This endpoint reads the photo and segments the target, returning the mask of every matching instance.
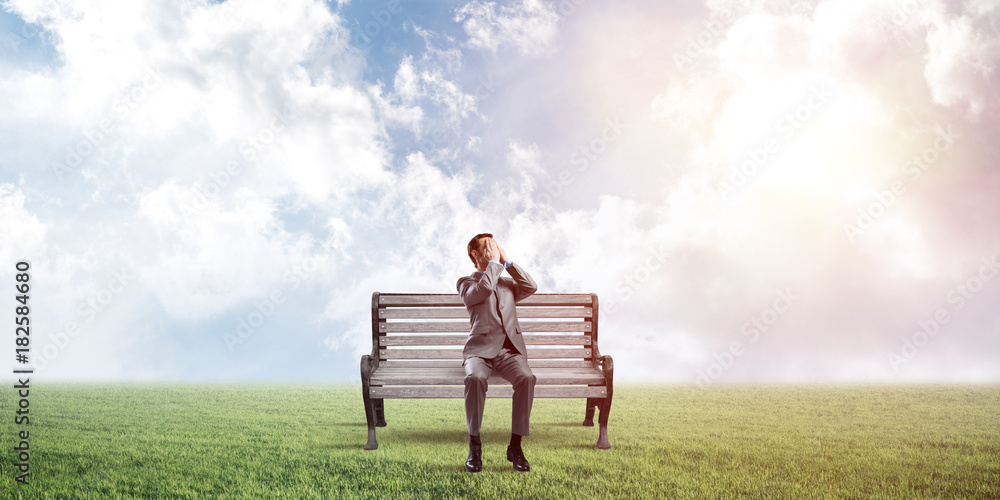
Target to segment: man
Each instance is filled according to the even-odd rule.
[[[471,331],[463,351],[465,374],[465,406],[470,443],[469,455],[465,465],[468,472],[478,472],[482,470],[480,431],[489,376],[494,371],[513,384],[512,433],[506,456],[516,471],[530,471],[530,466],[521,447],[521,437],[529,435],[529,421],[536,379],[528,366],[525,346],[517,319],[515,303],[533,294],[537,289],[535,282],[521,267],[507,259],[506,254],[489,233],[477,234],[468,244],[467,253],[477,269],[472,275],[458,279],[457,289],[470,315]],[[511,277],[500,276],[506,270]]]

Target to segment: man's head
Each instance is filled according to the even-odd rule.
[[[467,251],[469,257],[477,268],[478,269],[483,259],[483,248],[486,241],[493,238],[491,233],[479,233],[468,242]]]

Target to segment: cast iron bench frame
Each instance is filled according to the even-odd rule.
[[[464,398],[464,370],[462,366],[462,350],[470,328],[468,313],[458,294],[373,293],[372,297],[372,354],[362,356],[360,366],[364,404],[368,430],[367,450],[378,449],[375,427],[385,427],[384,398]],[[518,318],[528,353],[529,365],[536,377],[535,398],[586,398],[584,426],[592,426],[595,409],[600,406],[598,449],[609,449],[607,426],[613,391],[613,358],[601,354],[598,345],[598,298],[596,294],[536,294],[517,303]],[[512,397],[513,389],[507,381],[495,374],[490,377],[487,398]]]

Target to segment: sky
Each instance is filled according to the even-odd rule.
[[[30,265],[30,346],[35,378],[57,380],[357,381],[360,356],[371,350],[370,303],[372,292],[454,293],[457,278],[474,270],[464,247],[473,234],[489,231],[545,292],[595,292],[600,298],[600,348],[616,360],[616,380],[710,384],[736,382],[1000,382],[1000,169],[1000,4],[980,0],[762,1],[546,0],[484,1],[5,0],[0,15],[0,286],[8,291],[0,320],[14,330],[16,263]],[[2,373],[18,368],[8,330]]]

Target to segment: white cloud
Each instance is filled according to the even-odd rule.
[[[506,157],[508,165],[515,171],[524,173],[531,176],[539,175],[543,172],[541,152],[537,144],[523,145],[516,141],[511,141],[508,145],[508,149]]]
[[[177,207],[192,204],[199,194],[195,189],[166,184],[143,196],[140,202],[139,214],[151,221],[158,237],[158,249],[146,255],[147,261],[143,267],[144,281],[171,316],[188,319],[201,319],[224,312],[245,301],[265,295],[281,280],[285,269],[316,251],[309,238],[287,234],[278,218],[274,202],[246,188],[237,189],[225,204],[215,199],[196,213],[182,214]],[[323,272],[335,275],[337,266],[327,266]]]
[[[405,56],[400,62],[393,80],[393,92],[385,98],[376,99],[377,103],[383,111],[383,116],[393,122],[408,125],[418,139],[422,137],[424,128],[424,118],[440,116],[449,126],[456,127],[465,119],[477,114],[477,101],[476,97],[463,91],[449,76],[455,70],[447,59],[441,60],[442,51],[427,51],[417,63],[411,55]],[[425,114],[423,106],[434,106],[428,110],[439,112],[431,114]],[[429,38],[430,34],[424,32],[424,37]]]
[[[924,74],[935,102],[947,106],[964,102],[973,116],[981,114],[988,105],[996,101],[997,89],[1000,85],[1000,42],[997,38],[997,34],[975,29],[976,24],[983,26],[987,21],[1000,17],[1000,8],[994,8],[993,12],[977,17],[971,13],[953,19],[943,20],[936,24],[927,35],[928,55]]]
[[[539,0],[522,0],[519,4],[498,6],[496,2],[471,2],[457,9],[454,20],[461,23],[465,32],[469,36],[468,45],[475,48],[484,48],[494,52],[503,45],[513,45],[521,54],[538,55],[547,54],[554,50],[555,39],[558,33],[559,16],[551,6]]]
[[[374,85],[369,87],[369,94],[375,106],[378,116],[385,126],[397,126],[410,129],[416,137],[422,136],[422,123],[424,119],[423,109],[418,105],[407,106],[398,102],[393,95],[383,95],[383,90],[381,86]]]
[[[13,185],[8,183],[1,183],[0,188],[0,257],[5,262],[14,262],[32,255],[43,255],[46,250],[45,240],[48,227],[24,208],[25,198],[24,193]]]
[[[419,85],[419,79],[413,64],[413,60],[412,56],[407,56],[401,61],[394,79],[394,90],[400,97],[404,103],[412,102],[423,95],[423,92]]]

